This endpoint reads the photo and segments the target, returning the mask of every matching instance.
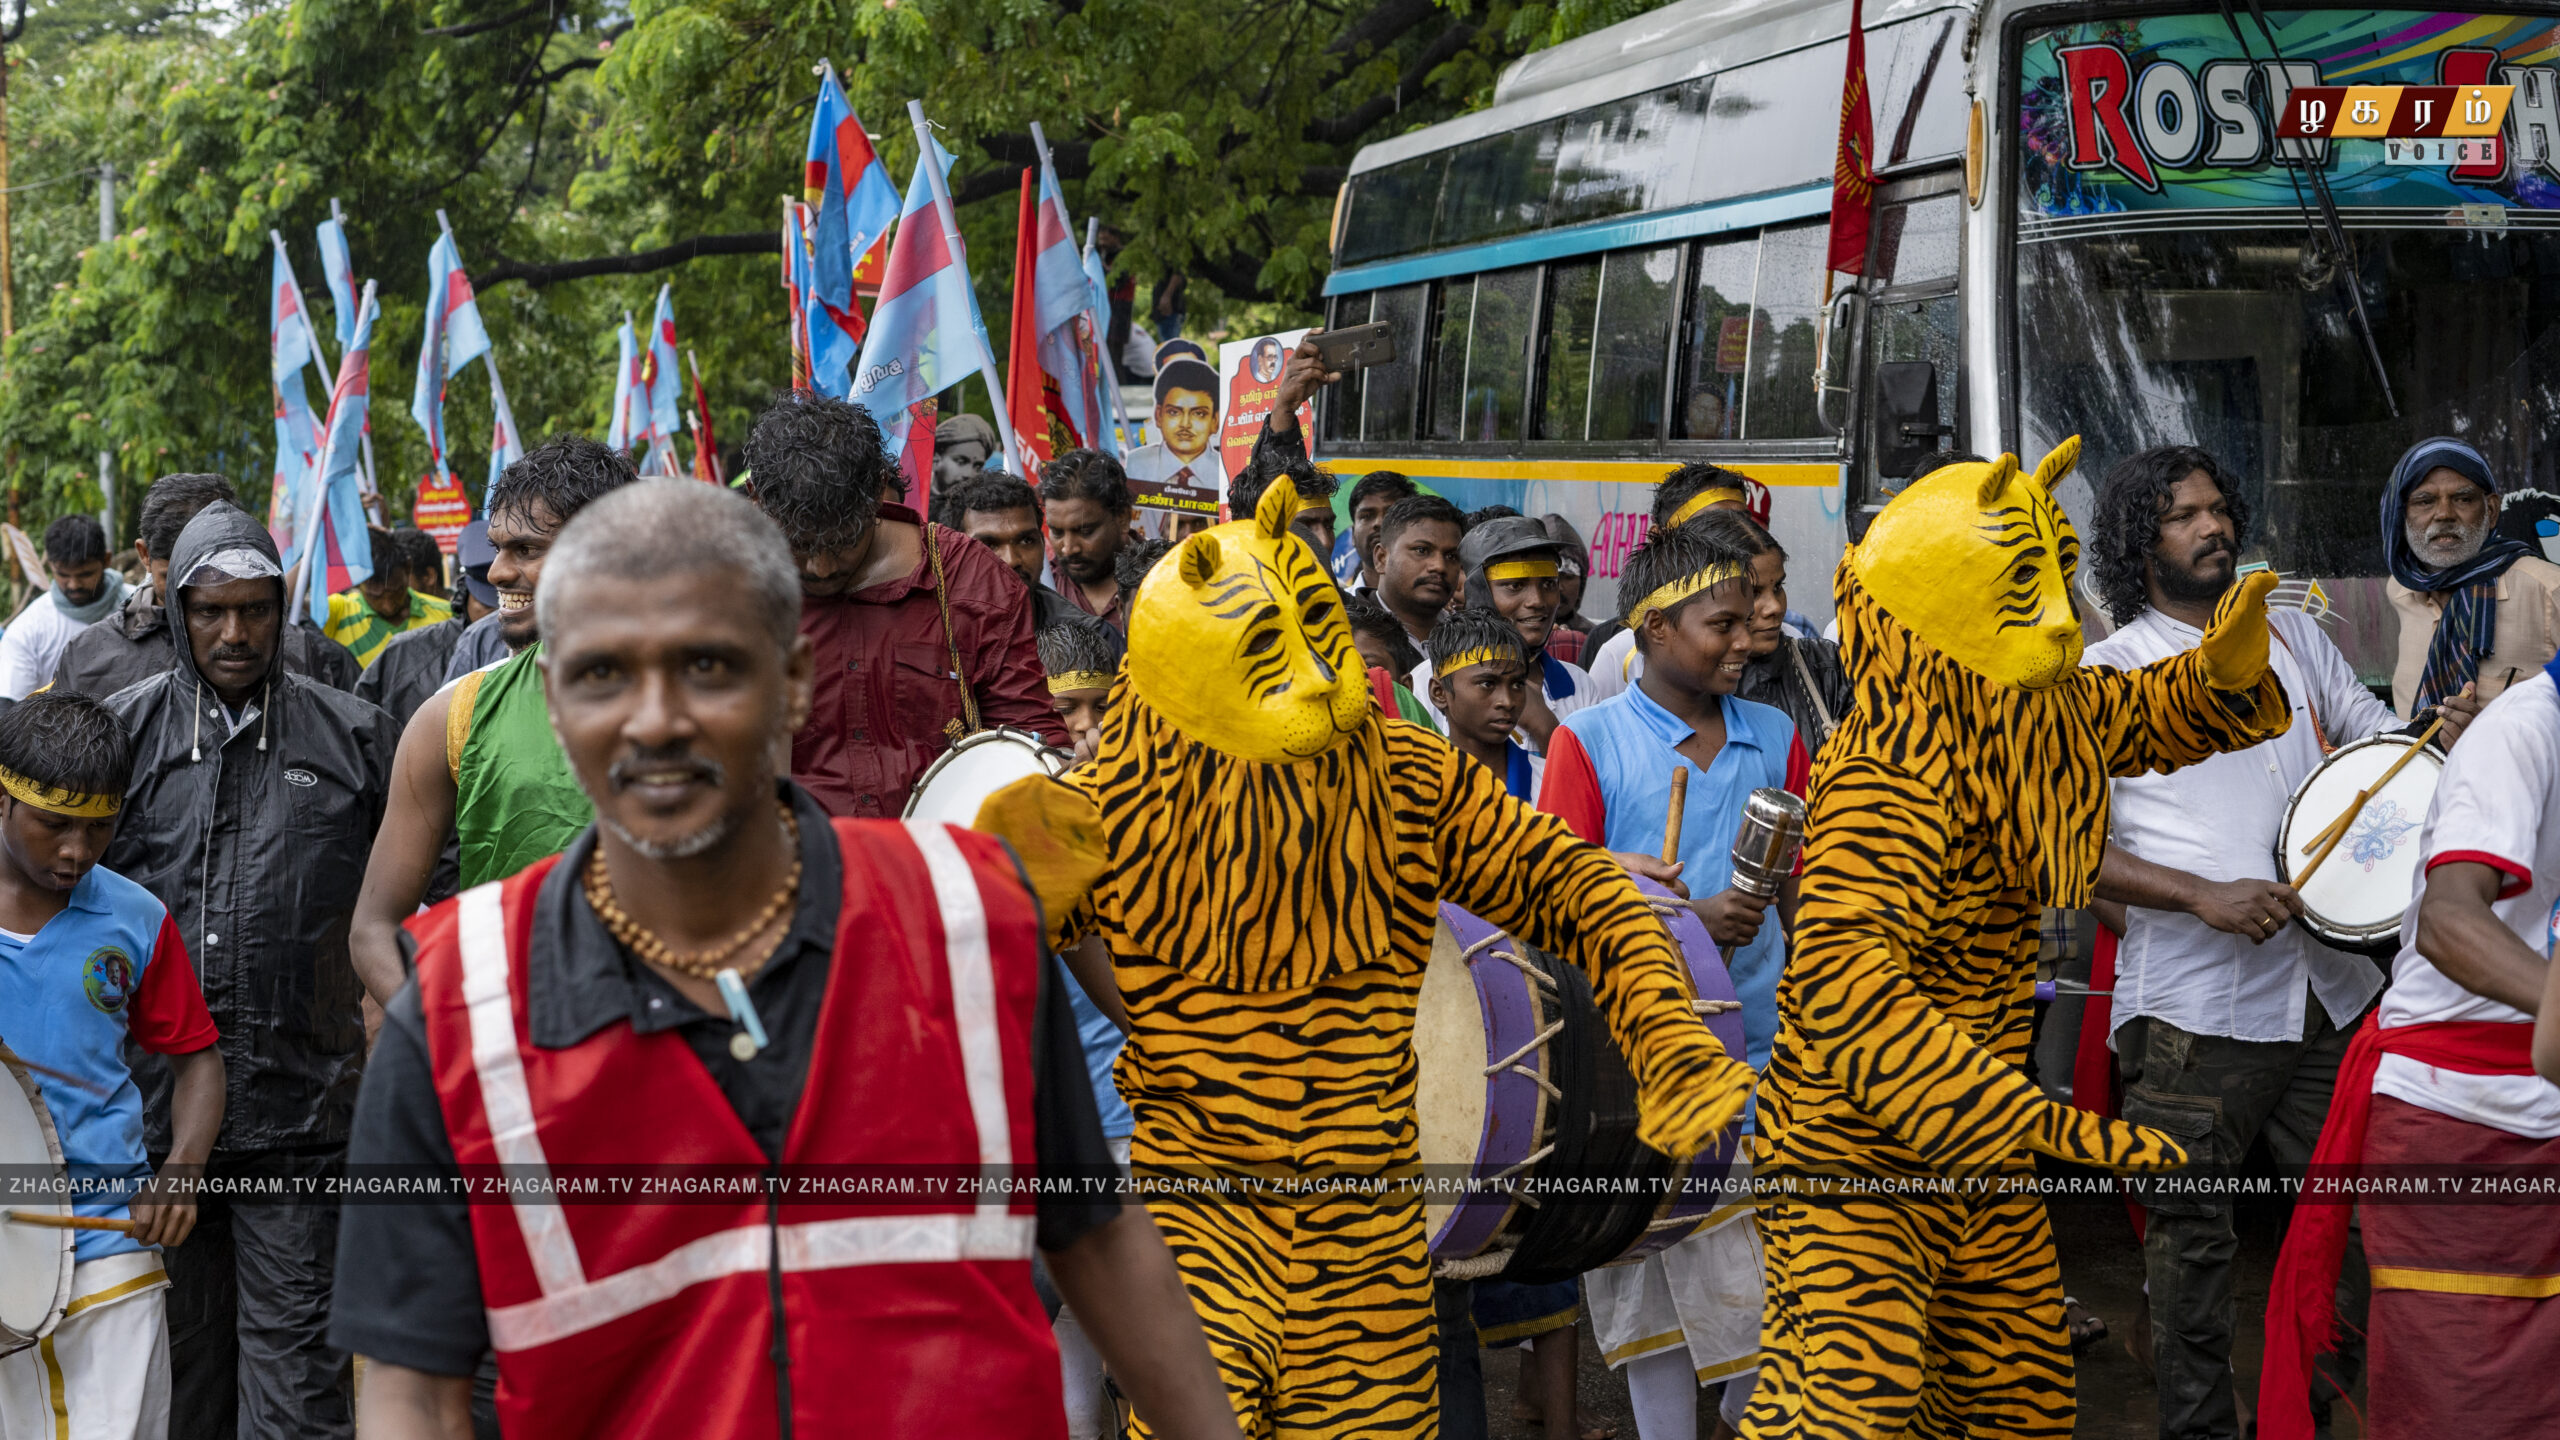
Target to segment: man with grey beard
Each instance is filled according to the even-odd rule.
[[[2500,487],[2483,454],[2461,439],[2440,436],[2419,442],[2402,456],[2382,496],[2381,521],[2390,580],[2385,587],[2399,620],[2398,658],[2393,681],[2393,705],[2404,717],[2465,694],[2486,703],[2518,680],[2532,676],[2560,650],[2560,567],[2535,555],[2529,545],[2494,534],[2500,511]]]

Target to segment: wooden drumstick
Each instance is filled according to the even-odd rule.
[[[87,1078],[67,1071],[30,1061],[19,1055],[5,1045],[0,1045],[0,1062],[18,1065],[36,1074],[42,1075],[98,1095],[109,1095],[113,1092],[107,1087]]]
[[[1662,855],[1665,864],[1677,864],[1685,807],[1685,796],[1690,774],[1689,768],[1683,763],[1672,776]]]
[[[8,1222],[54,1229],[111,1231],[132,1234],[139,1229],[141,1222],[101,1217],[67,1216],[14,1210],[0,1211]]]
[[[2369,786],[2359,791],[2347,809],[2319,833],[2303,844],[2301,853],[2309,854],[2316,848],[2333,845],[2372,796],[2379,794],[2434,736],[2444,723],[2440,713],[2436,720]],[[2294,883],[2298,887],[2301,882],[2298,878]],[[2314,860],[2311,869],[2320,862]]]

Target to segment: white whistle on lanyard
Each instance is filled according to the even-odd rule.
[[[735,968],[724,968],[716,973],[715,982],[731,1017],[742,1029],[731,1037],[730,1048],[733,1057],[742,1062],[751,1060],[770,1043],[759,1016],[750,999],[743,979]]]

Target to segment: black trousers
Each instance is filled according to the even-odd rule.
[[[218,1195],[200,1199],[198,1223],[188,1240],[163,1256],[172,1281],[167,1300],[172,1372],[171,1440],[348,1440],[353,1434],[351,1360],[325,1342],[337,1248],[338,1206],[326,1183],[343,1170],[344,1150],[218,1154],[207,1167],[208,1179],[226,1185],[267,1182],[286,1187],[315,1186],[318,1193],[254,1198]]]

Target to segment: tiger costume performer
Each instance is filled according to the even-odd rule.
[[[2200,648],[2137,672],[2078,668],[2081,633],[2068,598],[2079,545],[2052,492],[2077,457],[2076,437],[2024,476],[2014,458],[1941,468],[1891,500],[1834,582],[1855,704],[1814,765],[1795,948],[1779,988],[1780,1030],[1761,1090],[1758,1162],[1765,1175],[1960,1177],[1985,1188],[1921,1196],[1781,1196],[1764,1208],[1767,1285],[1762,1372],[1743,1432],[1760,1440],[1901,1435],[2068,1436],[2074,1425],[2072,1374],[2055,1253],[2043,1199],[2032,1189],[2002,1194],[2001,1177],[2031,1177],[2035,1153],[2125,1173],[2174,1169],[2187,1157],[2167,1136],[2047,1101],[2024,1074],[2041,906],[2089,903],[2107,835],[2108,777],[2172,768],[2282,733],[2289,706],[2266,664],[2265,573],[2229,590]]]
[[[1114,1078],[1134,1113],[1133,1170],[1140,1176],[1418,1175],[1413,1034],[1417,1001],[1443,898],[1572,961],[1587,975],[1639,1087],[1640,1137],[1671,1154],[1692,1154],[1739,1116],[1753,1076],[1706,1031],[1668,932],[1611,857],[1507,794],[1499,778],[1423,728],[1376,713],[1334,583],[1287,525],[1299,504],[1293,485],[1274,484],[1251,519],[1195,534],[1148,575],[1133,609],[1128,656],[1091,766],[999,791],[978,822],[1013,841],[1062,939],[1104,936],[1133,1026]],[[1437,1435],[1436,1332],[1421,1196],[1411,1190],[1316,1197],[1147,1198],[1178,1262],[1247,1437]]]

